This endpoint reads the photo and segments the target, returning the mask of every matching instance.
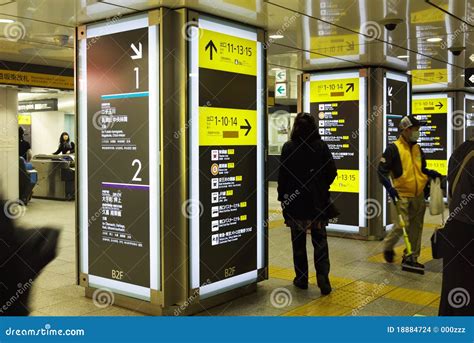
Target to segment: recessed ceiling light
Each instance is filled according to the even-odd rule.
[[[9,19],[0,19],[0,23],[13,23],[14,21],[15,20]]]
[[[280,39],[284,38],[284,36],[279,34],[272,34],[274,35],[269,35],[269,38],[274,39]]]
[[[433,38],[428,38],[427,41],[430,42],[438,42],[442,41],[442,38],[438,37],[431,37]]]
[[[397,58],[402,59],[406,59],[410,56],[406,55],[400,55],[398,56],[397,57]]]

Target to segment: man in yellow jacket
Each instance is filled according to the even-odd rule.
[[[393,202],[397,202],[399,212],[404,219],[408,235],[413,251],[412,255],[403,257],[402,264],[414,269],[424,270],[424,266],[417,261],[420,253],[423,224],[426,205],[425,206],[424,190],[429,178],[442,177],[438,172],[426,169],[426,161],[422,149],[417,143],[419,136],[419,130],[422,123],[410,114],[402,119],[399,126],[401,133],[397,141],[387,147],[379,163],[378,172],[380,180],[393,200],[391,206],[392,218],[396,218],[393,228],[386,237],[384,241],[384,257],[387,262],[393,262],[395,254],[393,249],[399,240],[403,233],[402,229],[398,220],[397,210]]]

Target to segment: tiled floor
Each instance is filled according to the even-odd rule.
[[[426,216],[421,260],[427,264],[427,271],[425,275],[420,275],[402,272],[398,263],[390,265],[384,263],[381,253],[382,243],[377,241],[364,241],[341,238],[330,237],[331,277],[333,292],[328,296],[321,296],[319,290],[316,286],[314,271],[310,276],[310,288],[306,290],[296,289],[292,284],[294,273],[292,267],[291,248],[289,231],[284,225],[276,198],[275,187],[270,187],[270,223],[269,227],[270,279],[258,284],[257,292],[202,312],[200,315],[245,315],[260,316],[264,315],[313,316],[357,316],[436,315],[441,285],[441,267],[438,261],[432,261],[429,246],[429,238],[434,228],[442,219]],[[84,290],[75,284],[75,256],[74,203],[33,199],[23,217],[18,220],[18,224],[27,227],[49,226],[61,228],[62,232],[59,245],[59,253],[55,261],[46,268],[34,283],[31,306],[32,315],[41,316],[120,316],[141,315],[140,313],[121,308],[113,305],[105,308],[95,305],[93,301],[84,297]],[[400,245],[397,249],[398,257],[403,248],[400,241]],[[308,257],[312,264],[312,256]]]

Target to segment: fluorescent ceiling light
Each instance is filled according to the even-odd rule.
[[[14,21],[15,20],[9,19],[4,19],[0,18],[0,23],[13,23]]]
[[[438,37],[431,37],[433,38],[429,38],[428,37],[427,42],[438,42],[442,41],[442,38]]]
[[[406,59],[410,56],[406,55],[400,55],[398,56],[397,57],[397,58],[402,59]]]
[[[284,36],[279,34],[272,34],[274,35],[269,35],[269,38],[274,39],[280,39],[284,38]]]

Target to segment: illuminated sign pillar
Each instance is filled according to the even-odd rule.
[[[188,18],[192,25],[189,32],[189,72],[191,76],[189,92],[190,133],[189,137],[190,161],[190,201],[200,206],[200,216],[190,217],[190,287],[204,299],[244,285],[252,284],[267,277],[267,255],[265,226],[267,195],[267,186],[265,182],[266,119],[265,112],[265,54],[262,31],[191,12]]]
[[[256,283],[268,277],[267,224],[267,188],[264,180],[266,144],[265,87],[265,51],[263,47],[263,31],[185,10],[161,9],[79,27],[77,34],[78,111],[77,202],[78,266],[77,281],[94,300],[111,299],[115,304],[151,314],[179,315],[195,313],[256,289]]]
[[[474,137],[474,94],[456,91],[452,92],[454,99],[453,111],[451,117],[452,126],[453,130],[453,149],[454,149],[470,138]]]
[[[361,70],[326,72],[303,75],[303,107],[305,112],[312,114],[317,122],[319,133],[330,149],[338,169],[338,175],[330,189],[332,200],[341,213],[338,217],[330,221],[328,228],[330,232],[341,234],[352,234],[364,236],[363,232],[367,226],[367,220],[364,210],[364,206],[367,202],[367,156],[366,152],[367,138],[366,122],[367,118],[367,85],[366,68]]]

